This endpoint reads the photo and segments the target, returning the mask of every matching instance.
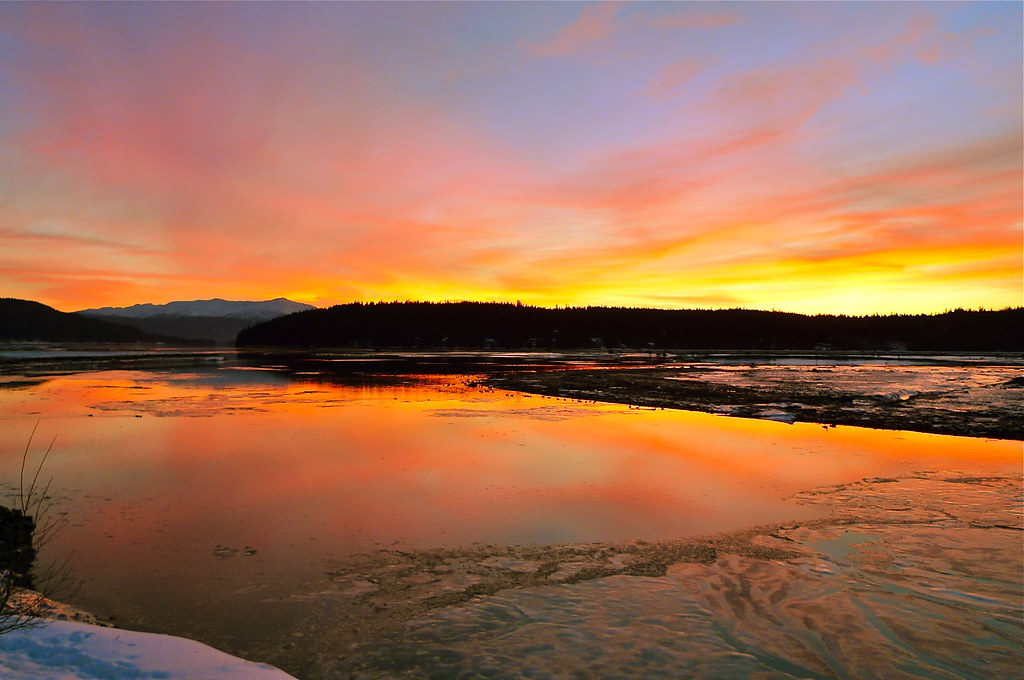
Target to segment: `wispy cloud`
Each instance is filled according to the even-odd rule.
[[[681,88],[707,68],[704,61],[696,59],[688,59],[674,62],[663,68],[658,74],[643,90],[644,94],[657,98],[661,98],[677,94]]]
[[[527,44],[532,55],[547,57],[581,54],[594,49],[617,33],[625,32],[636,33],[651,29],[672,30],[686,30],[719,28],[738,23],[743,19],[738,10],[729,10],[708,12],[692,8],[698,5],[691,5],[684,9],[670,14],[658,13],[649,16],[644,10],[653,7],[607,0],[587,4],[574,21],[561,27],[548,41]]]
[[[563,27],[548,41],[540,44],[529,45],[531,50],[536,56],[562,56],[579,52],[588,49],[609,37],[616,28],[615,18],[622,4],[612,1],[587,4],[574,22]]]
[[[733,9],[709,12],[695,11],[691,8],[698,5],[691,5],[688,9],[671,14],[655,17],[646,22],[653,26],[675,29],[692,29],[715,28],[727,26],[741,22],[743,18],[740,11]]]

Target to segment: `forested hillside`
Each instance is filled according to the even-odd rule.
[[[173,342],[177,339],[151,335],[130,326],[90,318],[74,313],[62,312],[37,302],[10,298],[0,298],[0,341],[35,341],[81,343],[85,342],[106,343],[140,343]]]
[[[817,347],[852,350],[981,351],[1024,351],[1024,308],[990,311],[957,310],[935,315],[902,315],[855,317],[836,315],[811,316],[789,313],[748,310],[675,310],[593,307],[547,309],[516,304],[462,302],[452,303],[395,302],[391,303],[352,303],[294,314],[254,325],[238,334],[238,346],[369,348],[505,348],[570,349],[574,348],[691,349],[813,349]]]

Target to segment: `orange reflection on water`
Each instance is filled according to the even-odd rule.
[[[276,374],[174,375],[113,372],[55,379],[33,389],[3,391],[7,451],[16,451],[31,419],[42,419],[60,443],[50,464],[56,479],[74,479],[103,495],[122,499],[164,494],[201,500],[184,503],[174,516],[187,525],[199,521],[194,512],[214,500],[227,516],[247,516],[273,505],[273,519],[261,519],[259,533],[266,533],[278,518],[293,528],[316,503],[314,535],[343,542],[403,541],[417,544],[477,540],[600,540],[656,537],[717,530],[800,510],[782,499],[798,490],[876,475],[905,474],[921,467],[1005,466],[1019,460],[1019,444],[909,433],[737,419],[665,410],[654,411],[463,389],[457,377],[444,384],[385,387],[354,387],[290,381]]]
[[[316,574],[324,557],[386,546],[424,547],[473,543],[551,543],[673,538],[822,514],[825,509],[798,505],[785,498],[796,491],[873,476],[897,476],[924,469],[1015,471],[1020,465],[1020,443],[749,420],[667,410],[656,411],[468,389],[457,376],[423,385],[356,387],[293,381],[275,372],[213,371],[202,373],[112,372],[60,377],[30,388],[0,390],[0,479],[13,479],[33,423],[40,421],[38,441],[59,437],[46,467],[74,522],[52,547],[55,552],[75,552],[75,570],[88,579],[84,603],[114,609],[133,606],[188,608],[180,599],[251,587],[279,588]],[[240,551],[248,545],[258,553],[247,558]],[[217,547],[239,551],[215,555]]]

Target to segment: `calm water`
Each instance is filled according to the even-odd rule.
[[[465,385],[473,376],[392,376],[386,385],[342,385],[273,368],[222,366],[205,369],[89,372],[31,380],[8,377],[0,390],[0,482],[15,482],[27,439],[38,422],[31,451],[36,456],[56,437],[45,472],[52,477],[59,510],[69,512],[70,523],[49,548],[50,558],[71,553],[74,575],[84,583],[72,601],[123,625],[187,634],[237,650],[246,639],[287,635],[295,612],[277,605],[311,589],[332,558],[382,548],[422,548],[476,544],[543,544],[673,538],[737,529],[755,524],[824,515],[828,508],[797,504],[786,497],[813,487],[922,470],[1014,471],[1019,470],[1021,443],[802,424],[791,425],[666,410],[656,411],[499,392]]]

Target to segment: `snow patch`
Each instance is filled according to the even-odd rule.
[[[0,635],[0,677],[8,680],[296,680],[291,676],[272,666],[245,661],[191,640],[164,635],[136,632],[66,621],[40,621],[38,625]]]

